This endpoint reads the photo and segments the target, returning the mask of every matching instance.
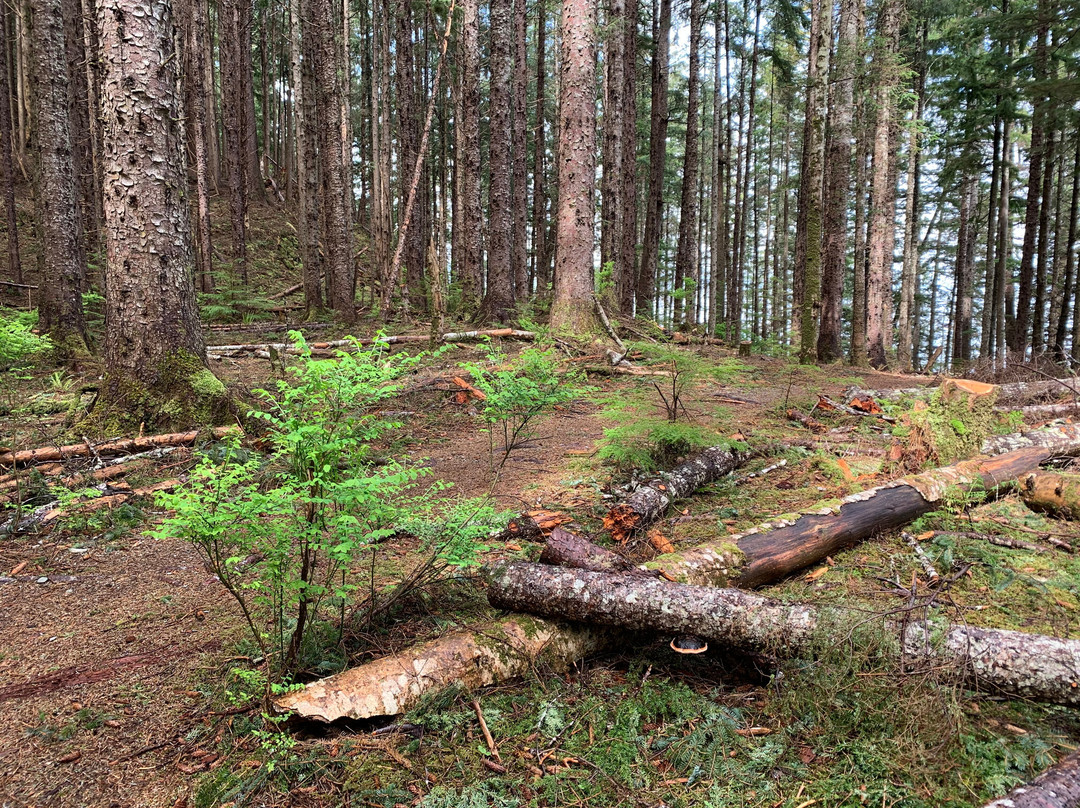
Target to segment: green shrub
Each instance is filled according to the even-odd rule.
[[[316,636],[329,638],[324,611],[336,611],[338,638],[343,630],[347,606],[357,591],[370,591],[371,581],[362,586],[352,581],[361,556],[398,531],[395,526],[416,505],[408,489],[424,471],[375,454],[375,443],[401,425],[378,416],[375,405],[397,392],[396,380],[421,360],[402,354],[387,356],[379,346],[364,350],[357,341],[352,352],[339,351],[334,359],[315,359],[299,333],[289,333],[301,353],[274,391],[257,391],[266,408],[250,413],[266,425],[267,458],[240,462],[235,446],[222,457],[204,457],[183,489],[159,497],[159,503],[175,512],[154,535],[178,537],[191,542],[241,607],[256,643],[267,656],[274,641],[282,670],[296,667],[306,643]],[[271,617],[273,632],[268,638],[261,629],[263,617]]]
[[[36,311],[27,312],[0,310],[0,372],[11,370],[36,355],[51,350],[52,344],[47,336],[38,336],[31,330],[37,325],[38,315]]]
[[[487,363],[483,365],[473,363],[464,365],[471,375],[475,386],[486,396],[482,413],[484,418],[491,426],[492,433],[502,431],[503,449],[500,465],[504,462],[512,450],[532,438],[536,417],[556,407],[580,397],[592,389],[583,383],[583,374],[579,371],[560,372],[554,351],[531,348],[524,351],[513,360],[507,361],[505,355],[489,346]]]

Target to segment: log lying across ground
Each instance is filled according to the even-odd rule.
[[[599,546],[561,528],[557,526],[551,533],[539,558],[542,564],[605,572],[621,572],[640,575],[648,574],[638,568],[633,563],[613,552]]]
[[[696,583],[721,583],[738,576],[749,553],[738,540],[744,538],[753,552],[754,545],[760,548],[753,577],[758,585],[773,581],[819,560],[844,545],[902,525],[935,508],[948,487],[970,485],[977,477],[984,486],[989,478],[990,486],[1013,479],[1057,452],[1080,451],[1080,427],[1076,428],[1071,444],[1066,443],[1063,431],[1056,429],[1055,448],[1038,447],[991,460],[975,461],[921,475],[858,494],[837,503],[820,505],[804,514],[764,524],[740,537],[732,536],[678,553],[661,556],[644,566],[675,580]],[[361,666],[318,682],[278,705],[304,716],[330,720],[343,717],[358,718],[396,714],[414,706],[422,695],[463,674],[473,663],[437,649],[456,647],[470,635],[467,631],[433,641],[424,647],[424,657],[452,667],[428,678],[423,685],[418,680],[396,703],[400,708],[393,712],[379,712],[381,702],[369,696],[348,699],[349,691],[380,692],[387,665],[394,669],[408,668],[415,649]],[[562,641],[564,629],[560,624],[540,620],[534,624],[543,628],[548,644],[561,649],[574,647],[573,633],[566,645]],[[502,670],[509,678],[529,669],[532,661],[522,660],[519,666]],[[844,527],[839,542],[833,541],[827,531],[839,521]],[[512,616],[498,622],[495,626],[515,626],[520,618]],[[795,538],[809,546],[809,552],[801,550]],[[591,649],[598,652],[603,646],[599,640]],[[896,491],[882,497],[883,490]],[[330,706],[322,706],[328,700],[335,702]]]
[[[937,508],[950,491],[962,492],[973,488],[991,491],[1033,470],[1057,452],[1080,451],[1080,428],[1072,428],[1072,442],[1056,441],[1054,447],[1038,446],[987,458],[977,459],[913,475],[830,502],[821,503],[797,514],[789,514],[760,524],[741,534],[725,536],[685,551],[659,556],[647,565],[679,582],[718,586],[732,584],[748,588],[765,585],[818,562],[841,549],[878,533],[894,530]]]
[[[1061,424],[987,438],[982,444],[981,451],[983,455],[997,455],[1029,448],[1037,448],[1046,450],[1052,454],[1068,455],[1076,453],[1080,444],[1080,424]]]
[[[1073,395],[1080,390],[1080,378],[1067,378],[1002,384],[995,386],[997,403],[1018,403],[1056,396]],[[854,398],[870,397],[879,401],[895,401],[907,398],[916,399],[927,399],[939,389],[935,387],[900,388],[887,390],[862,389],[855,387],[849,388],[845,394],[845,401],[849,402]]]
[[[287,694],[275,700],[278,709],[296,712],[303,717],[328,722],[341,718],[364,718],[403,713],[417,704],[425,694],[439,691],[452,685],[475,689],[527,674],[541,658],[551,669],[564,670],[579,659],[611,647],[619,640],[619,634],[611,631],[542,620],[523,614],[498,621],[488,626],[453,633],[311,684],[303,690]]]
[[[983,808],[1080,808],[1080,752],[1075,752],[1063,758],[1050,768],[1042,773],[1030,783],[1016,787],[1003,797],[987,803]]]
[[[200,437],[210,436],[215,439],[220,439],[229,435],[242,433],[238,426],[231,425],[205,430],[196,430],[109,441],[99,444],[93,444],[85,442],[60,446],[50,446],[33,449],[0,454],[0,466],[26,465],[41,462],[58,461],[95,454],[105,457],[139,452],[167,446],[179,446],[193,444]]]
[[[604,528],[610,531],[616,540],[623,541],[634,531],[641,529],[662,516],[673,500],[688,496],[698,489],[725,476],[735,470],[751,456],[749,452],[724,445],[707,448],[703,452],[660,477],[638,488],[623,502],[611,509],[604,519]]]
[[[525,562],[512,562],[489,568],[489,602],[498,608],[633,630],[697,635],[735,649],[788,656],[810,651],[823,629],[846,622],[843,610],[780,602],[740,590],[675,584],[647,577],[560,568]],[[1080,641],[1009,631],[915,622],[906,625],[886,624],[889,631],[899,632],[904,658],[954,670],[966,684],[1017,697],[1080,707]]]

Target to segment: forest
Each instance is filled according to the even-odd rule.
[[[0,808],[88,806],[353,806],[442,808],[590,806],[1080,808],[1080,235],[1080,8],[1070,0],[710,0],[7,0],[0,4],[0,219],[0,612]]]

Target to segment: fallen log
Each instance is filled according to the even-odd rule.
[[[821,434],[827,431],[828,427],[824,424],[794,408],[788,408],[786,415],[789,420],[798,423],[806,428],[815,434]]]
[[[44,447],[0,454],[0,466],[26,465],[40,462],[59,461],[77,457],[84,457],[96,453],[101,456],[112,456],[150,450],[161,447],[193,444],[201,436],[208,435],[215,439],[220,439],[232,434],[241,434],[240,428],[235,425],[216,427],[208,431],[196,430],[109,441],[99,444],[92,444],[85,442],[60,446]]]
[[[895,492],[878,498],[886,487],[850,496],[846,512],[843,504],[822,505],[805,515],[788,518],[806,530],[802,538],[809,545],[806,553],[796,545],[791,547],[791,521],[784,519],[767,523],[743,534],[658,558],[642,567],[674,580],[698,583],[721,581],[736,575],[747,553],[739,540],[745,540],[751,552],[755,552],[755,542],[763,547],[750,580],[763,584],[820,560],[840,546],[901,525],[934,508],[949,485],[969,485],[977,477],[985,485],[984,473],[992,483],[1014,479],[1023,470],[1029,470],[1054,452],[1038,448],[992,460],[977,461],[920,475],[914,480],[893,482]],[[311,703],[305,701],[277,702],[284,709],[294,709],[305,717],[319,715],[320,703],[339,690],[344,692],[331,698],[346,699],[351,689],[361,687],[370,691],[387,672],[381,659],[320,682],[320,698]],[[409,707],[424,694],[464,674],[471,662],[439,649],[455,647],[470,635],[466,632],[428,643],[427,658],[439,660],[434,664],[450,666],[431,678],[426,687],[415,683]],[[828,521],[837,519],[834,510],[847,518],[852,505],[871,502],[847,521],[847,530],[838,537],[839,541],[830,541]],[[556,624],[538,620],[551,642],[559,638],[563,629]],[[337,714],[359,718],[396,713],[362,712]],[[773,545],[761,539],[761,532],[778,539]],[[362,709],[379,709],[369,697]],[[517,624],[514,616],[494,625]],[[599,639],[592,650],[599,651],[603,646]],[[1080,448],[1079,432],[1072,448]],[[1056,446],[1063,446],[1063,437],[1059,434]],[[507,677],[519,675],[507,669]]]
[[[1029,382],[1020,382],[986,386],[996,388],[996,398],[998,402],[1011,402],[1034,401],[1044,397],[1069,393],[1076,396],[1080,390],[1080,379],[1070,377]],[[856,387],[848,388],[843,399],[849,404],[852,399],[870,397],[879,401],[896,401],[907,398],[914,399],[925,399],[937,392],[939,387],[925,387],[901,388],[885,390],[864,389]],[[971,384],[970,380],[955,380],[945,379],[942,384],[949,381]]]
[[[1000,406],[994,408],[996,412],[1006,412],[1019,411],[1026,422],[1041,420],[1047,420],[1074,415],[1080,412],[1080,403],[1071,402],[1056,404],[1039,404],[1020,407]]]
[[[937,508],[950,490],[965,490],[974,487],[992,490],[1035,468],[1052,454],[1048,449],[1032,448],[995,457],[969,461],[907,477],[830,502],[820,503],[800,513],[783,516],[760,524],[740,534],[727,535],[685,551],[659,556],[645,566],[683,583],[720,586],[731,584],[749,588],[765,585],[819,561],[841,549],[878,533],[896,529]]]
[[[539,560],[543,564],[602,572],[621,572],[644,575],[644,571],[637,568],[633,563],[613,552],[565,530],[557,526],[552,532],[545,545]]]
[[[559,568],[526,562],[509,562],[488,569],[488,601],[497,608],[633,630],[696,635],[742,651],[790,656],[810,651],[828,627],[853,622],[844,610],[781,602],[740,590],[674,584],[646,577]],[[950,670],[969,687],[992,690],[1009,696],[1080,707],[1080,640],[1067,640],[1015,631],[976,628],[960,625],[940,626],[921,621],[908,624],[885,623],[886,629],[897,634],[905,663],[917,661],[935,668]]]
[[[481,340],[487,338],[506,338],[527,341],[533,341],[537,335],[533,332],[508,328],[502,329],[444,333],[441,337],[442,342],[460,342]]]
[[[473,630],[456,632],[313,683],[303,689],[274,699],[277,709],[296,712],[303,717],[328,722],[341,718],[365,718],[403,713],[418,704],[424,695],[453,685],[472,690],[529,673],[541,658],[552,669],[564,670],[577,660],[609,647],[618,641],[619,635],[610,631],[546,621],[519,614]]]
[[[1046,450],[1052,454],[1069,455],[1080,451],[1080,424],[1061,424],[1004,435],[994,436],[986,439],[980,448],[983,455],[997,455],[1029,448],[1038,448]]]
[[[277,300],[288,296],[303,289],[303,283],[299,283],[272,295],[267,299],[272,300]]]
[[[709,447],[698,455],[637,489],[623,502],[611,509],[604,519],[603,525],[617,541],[625,541],[633,531],[641,529],[662,516],[672,501],[688,496],[698,489],[731,473],[750,457],[750,452],[727,445]]]
[[[1080,804],[1080,752],[1073,752],[1039,775],[1029,783],[1016,787],[1003,797],[987,803],[983,808],[1078,808]]]
[[[289,342],[277,342],[206,346],[209,358],[231,357],[249,355],[264,358],[272,352],[295,355],[301,352],[295,343]],[[358,346],[386,345],[429,342],[430,337],[421,335],[381,335],[373,338],[332,340],[307,343],[307,347],[313,351],[325,351],[333,349],[346,349]],[[439,340],[447,343],[452,342],[473,341],[486,338],[509,338],[523,340],[535,340],[535,333],[507,328],[494,330],[444,333]]]
[[[1080,475],[1054,472],[1032,472],[1022,476],[1020,480],[1020,494],[1025,504],[1033,511],[1071,520],[1080,519]]]

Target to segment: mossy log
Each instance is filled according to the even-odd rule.
[[[1020,479],[1020,493],[1025,504],[1033,511],[1071,520],[1080,519],[1080,475],[1076,474],[1038,471],[1023,475]]]
[[[604,528],[610,531],[617,541],[625,541],[631,533],[647,526],[660,517],[674,500],[688,496],[701,487],[717,480],[733,471],[749,458],[750,454],[727,445],[709,447],[689,460],[637,489],[623,502],[611,509],[604,519]]]
[[[837,609],[781,602],[740,590],[675,584],[639,576],[566,569],[525,562],[511,562],[488,569],[488,598],[493,607],[631,630],[696,635],[742,651],[789,656],[811,651],[815,643],[828,642],[832,628],[866,619]],[[1080,640],[1065,640],[1022,632],[916,622],[908,624],[885,623],[885,630],[897,638],[895,648],[906,664],[917,663],[951,671],[967,685],[1015,697],[1080,707]]]
[[[60,446],[50,446],[33,449],[0,454],[0,466],[22,466],[41,462],[60,461],[77,457],[85,457],[95,453],[100,456],[112,456],[144,451],[167,446],[179,446],[192,444],[201,436],[209,435],[215,439],[220,439],[228,435],[241,433],[239,427],[232,425],[213,428],[209,431],[201,430],[193,430],[109,441],[99,444],[92,444],[85,442]]]
[[[1080,752],[1073,752],[1039,775],[1031,782],[1016,787],[1003,797],[987,803],[983,808],[1080,808]]]
[[[985,455],[999,455],[1029,448],[1037,448],[1045,450],[1052,454],[1070,455],[1080,452],[1080,424],[1062,424],[987,438],[982,444],[981,453]]]
[[[1080,391],[1080,379],[1072,378],[1064,378],[1025,382],[1011,383],[993,386],[996,391],[996,400],[1000,403],[1008,402],[1012,403],[1033,402],[1058,397]],[[926,399],[938,391],[938,387],[920,387],[883,390],[865,389],[853,387],[845,392],[845,401],[849,403],[855,398],[870,397],[879,401],[896,401],[904,399]],[[970,380],[955,380],[945,379],[942,384],[950,381],[970,384]]]
[[[328,722],[341,718],[359,719],[403,713],[417,705],[425,695],[454,685],[470,690],[525,675],[541,660],[550,668],[564,670],[577,660],[613,646],[621,638],[618,632],[537,619],[529,616],[519,615],[467,631],[455,632],[310,684],[303,689],[277,698],[275,704],[279,710],[294,711],[303,717]]]
[[[741,534],[727,535],[685,551],[659,556],[646,566],[682,583],[720,586],[730,584],[752,588],[770,583],[821,560],[841,549],[878,533],[896,529],[937,508],[950,492],[962,493],[970,489],[992,490],[1035,468],[1052,454],[1048,450],[1035,448],[991,458],[969,461],[907,477],[830,502],[820,503],[800,513],[783,516],[760,524]]]

